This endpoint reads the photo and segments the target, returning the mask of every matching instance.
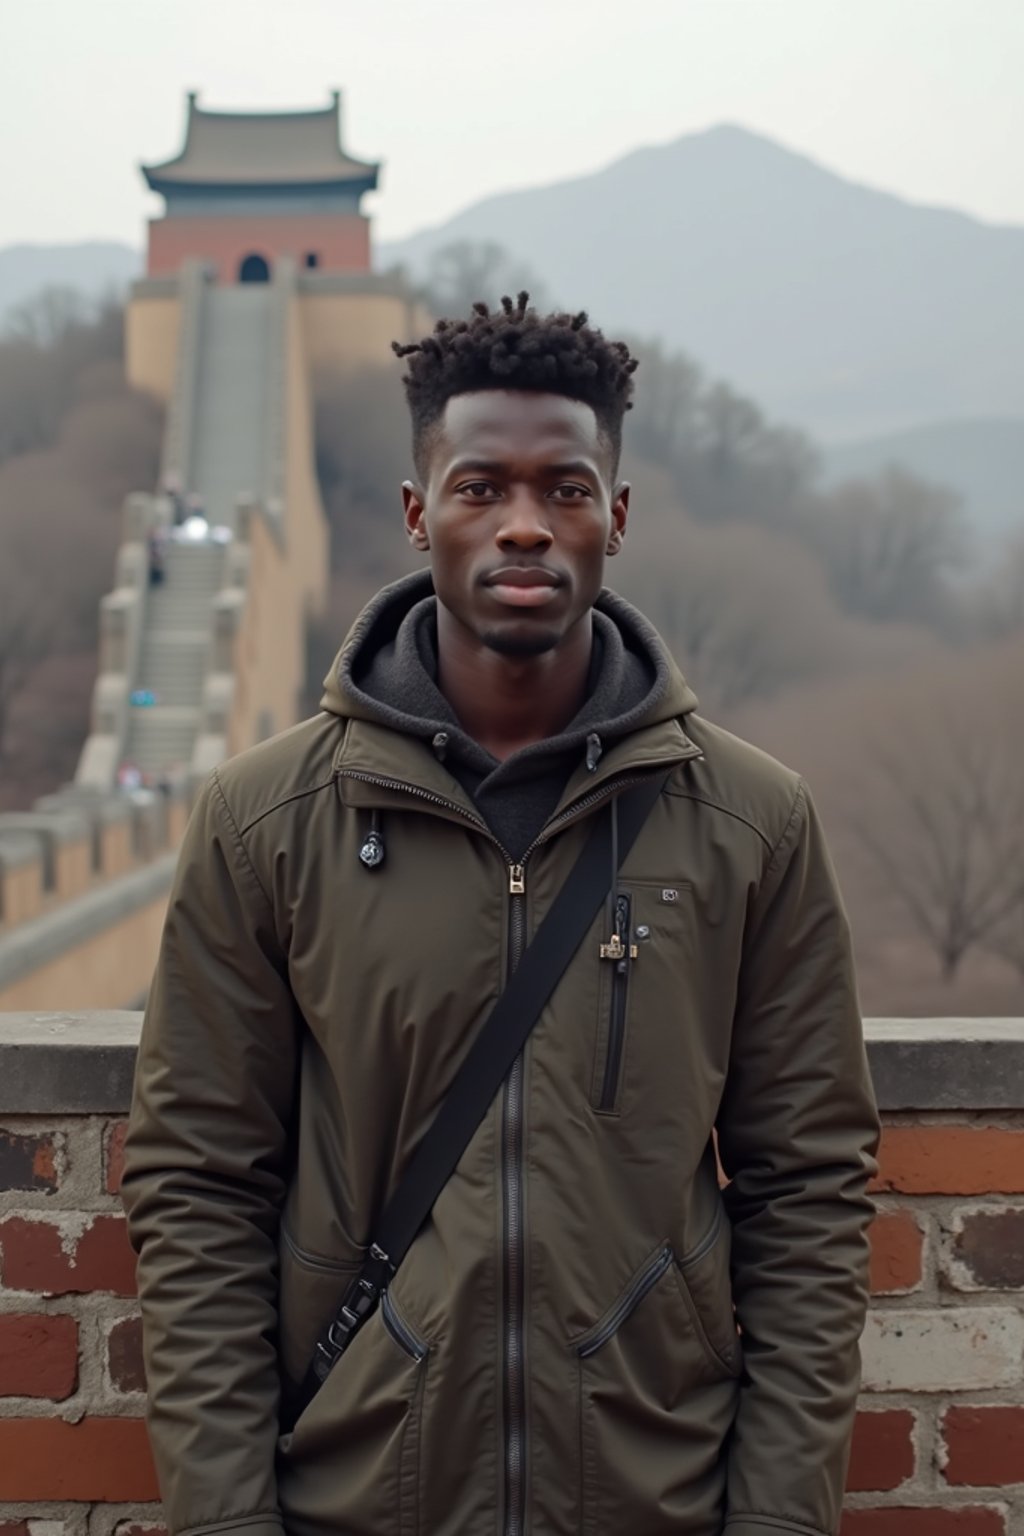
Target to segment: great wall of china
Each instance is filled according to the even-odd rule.
[[[215,763],[295,719],[303,671],[303,622],[322,605],[327,533],[314,470],[312,397],[318,372],[381,361],[392,338],[419,334],[430,321],[399,283],[370,273],[368,224],[358,205],[377,171],[340,150],[338,97],[325,111],[271,115],[205,113],[191,97],[184,151],[145,175],[168,209],[150,228],[148,275],[134,286],[127,312],[126,373],[168,408],[160,484],[127,499],[112,591],[101,603],[100,660],[89,733],[74,782],[22,814],[0,816],[0,1536],[166,1536],[143,1420],[145,1396],[133,1263],[117,1195],[139,1016],[133,1009],[146,992],[180,840],[196,785]],[[865,1376],[840,1536],[1024,1536],[1024,1019],[870,1021],[869,1056],[885,1123],[872,1243],[872,1305],[864,1341]]]
[[[387,360],[390,340],[420,333],[430,319],[398,280],[371,273],[369,227],[359,199],[376,185],[377,166],[351,159],[340,146],[338,95],[321,111],[264,115],[207,113],[190,96],[184,150],[174,161],[144,170],[150,186],[166,198],[166,214],[150,224],[147,275],[134,285],[126,310],[127,380],[165,403],[166,419],[159,485],[127,498],[112,588],[101,604],[99,658],[90,726],[73,783],[37,802],[30,813],[0,815],[0,1010],[130,1006],[142,1000],[153,963],[177,847],[195,787],[218,761],[294,722],[302,685],[306,620],[322,610],[328,565],[327,530],[315,472],[313,394],[317,377]]]

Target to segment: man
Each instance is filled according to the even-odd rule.
[[[630,1536],[835,1536],[856,1390],[876,1120],[865,1062],[844,917],[811,802],[797,776],[695,715],[696,700],[648,622],[602,586],[603,565],[625,538],[630,489],[616,478],[635,361],[576,315],[537,316],[523,295],[406,348],[416,479],[403,485],[406,532],[431,569],[382,591],[358,620],[327,680],[322,714],[220,767],[201,794],[186,839],[144,1027],[124,1194],[139,1255],[153,1440],[171,1530],[301,1536],[561,1536],[582,1531]],[[503,986],[566,877],[598,814],[653,775],[663,787],[595,922],[381,1301],[294,1426],[278,1419],[359,1268],[379,1217]]]

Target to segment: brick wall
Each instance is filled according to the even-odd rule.
[[[872,1232],[872,1308],[862,1346],[864,1388],[849,1478],[850,1497],[842,1536],[1018,1536],[1024,1532],[1024,1111],[998,1114],[887,1114],[876,1193],[879,1210]]]
[[[134,1291],[134,1264],[117,1195],[124,1122],[120,1116],[82,1115],[5,1115],[0,1125],[0,1536],[109,1536],[144,1536],[138,1528],[160,1524],[156,1484],[142,1420],[144,1385]]]
[[[869,1028],[873,1072],[886,1119],[872,1247],[873,1304],[864,1340],[864,1389],[854,1442],[842,1536],[1024,1536],[1024,1021],[877,1024]],[[116,1194],[137,1017],[118,1015],[77,1020],[0,1019],[0,1536],[154,1536],[161,1518],[143,1422],[143,1381],[131,1259]]]

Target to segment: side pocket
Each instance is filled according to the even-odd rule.
[[[385,1327],[396,1344],[402,1349],[417,1363],[423,1362],[429,1351],[429,1346],[419,1336],[398,1310],[389,1289],[382,1293],[381,1306],[382,1318]]]
[[[430,1350],[396,1306],[386,1293],[378,1309],[368,1318],[292,1429],[278,1440],[277,1472],[279,1499],[286,1528],[371,1532],[376,1536],[420,1536],[422,1526],[421,1493],[421,1451],[424,1404]]]
[[[603,1318],[574,1342],[579,1359],[585,1359],[597,1353],[618,1331],[670,1267],[673,1257],[672,1249],[667,1244],[651,1255]]]
[[[677,1260],[674,1271],[681,1296],[688,1310],[695,1335],[704,1349],[711,1364],[735,1378],[742,1371],[742,1354],[732,1301],[730,1271],[731,1231],[720,1204],[708,1232],[692,1251]]]
[[[301,1383],[309,1366],[315,1344],[320,1332],[333,1318],[350,1284],[359,1271],[359,1262],[343,1263],[310,1253],[299,1247],[282,1224],[280,1232],[279,1303],[279,1353],[284,1384],[296,1387]]]
[[[725,1461],[721,1453],[734,1413],[737,1383],[718,1361],[711,1366],[703,1333],[694,1326],[692,1309],[678,1281],[678,1264],[667,1242],[651,1253],[598,1322],[569,1342],[576,1358],[579,1411],[578,1429],[582,1536],[634,1531],[638,1510],[644,1510],[644,1536],[678,1536],[678,1532],[720,1530],[724,1516]]]

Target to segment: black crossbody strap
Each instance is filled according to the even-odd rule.
[[[334,1320],[320,1337],[300,1395],[300,1407],[309,1401],[374,1308],[450,1177],[607,896],[612,878],[612,814],[610,806],[597,820],[585,846],[473,1044],[439,1110],[381,1216],[368,1257]],[[617,805],[617,863],[621,867],[661,792],[666,778],[661,773],[620,794]]]

